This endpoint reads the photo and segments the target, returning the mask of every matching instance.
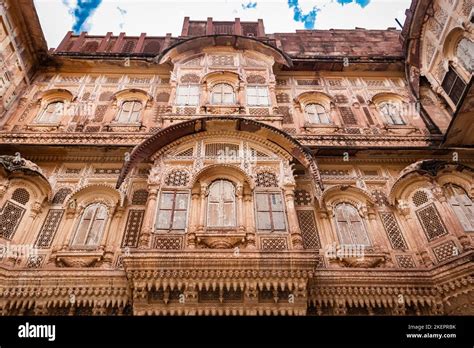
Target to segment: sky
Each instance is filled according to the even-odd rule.
[[[212,17],[216,20],[234,20],[237,16],[243,21],[255,21],[259,18],[263,19],[266,33],[285,32],[293,32],[304,29],[351,29],[358,27],[369,29],[385,29],[389,27],[400,28],[396,22],[395,17],[403,24],[405,17],[405,10],[410,6],[411,0],[207,0],[203,1],[197,0],[34,0],[43,30],[49,47],[57,47],[68,30],[78,33],[85,30],[91,35],[104,35],[108,32],[118,33],[125,32],[129,35],[140,35],[143,31],[149,35],[162,36],[169,32],[175,36],[180,35],[184,17],[189,16],[191,20],[204,20],[208,17]]]

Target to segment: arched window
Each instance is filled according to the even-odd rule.
[[[473,203],[471,199],[466,193],[464,189],[456,185],[450,184],[446,184],[445,188],[447,192],[449,202],[451,206],[466,232],[468,231],[470,232],[474,231],[474,208]]]
[[[53,124],[59,122],[61,117],[64,113],[64,102],[60,101],[56,101],[48,104],[41,113],[37,119],[37,123],[49,123]]]
[[[186,85],[182,85],[178,86],[176,94],[176,104],[179,105],[198,105],[199,103],[199,85],[187,84]]]
[[[122,123],[135,123],[140,121],[140,113],[142,109],[142,102],[137,100],[132,100],[134,101],[124,101],[121,105],[121,107],[118,115],[117,122]]]
[[[312,104],[307,104],[305,107],[305,113],[308,120],[308,122],[316,124],[328,124],[330,123],[330,119],[328,113],[323,105],[316,103],[310,103]]]
[[[353,205],[346,203],[341,203],[336,206],[335,213],[337,230],[341,244],[349,244],[364,245],[369,246],[370,242],[368,236],[364,223],[357,209]]]
[[[91,247],[98,246],[99,244],[104,230],[108,215],[107,208],[104,204],[96,203],[90,205],[84,209],[75,234],[72,244],[73,247]]]
[[[235,103],[235,96],[233,88],[231,85],[223,83],[219,83],[221,84],[217,84],[212,88],[211,97],[211,101],[213,105],[230,105]]]
[[[472,73],[474,70],[474,42],[466,38],[462,38],[459,42],[456,47],[455,53],[460,63],[468,72]]]
[[[208,197],[207,218],[207,226],[212,228],[217,227],[232,227],[236,226],[235,192],[235,187],[230,181],[224,180],[217,180],[210,185]]]
[[[378,105],[378,106],[381,113],[384,117],[386,123],[392,125],[404,125],[405,123],[402,118],[401,115],[401,105],[400,103],[390,102],[383,102]]]

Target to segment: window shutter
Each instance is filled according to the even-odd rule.
[[[344,124],[349,125],[357,125],[357,121],[353,112],[351,108],[349,107],[338,107],[342,119]]]
[[[445,76],[442,83],[442,87],[448,95],[455,105],[457,105],[461,98],[463,94],[466,87],[466,83],[462,80],[451,66],[450,66],[448,71]]]
[[[374,122],[370,113],[370,112],[367,107],[363,107],[363,110],[366,117],[369,125],[374,125]]]

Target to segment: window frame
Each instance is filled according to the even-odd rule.
[[[466,91],[468,85],[466,82],[451,64],[449,64],[448,69],[443,78],[441,82],[441,86],[443,90],[452,103],[457,107],[461,101],[463,95]],[[455,91],[455,87],[459,82],[463,85],[462,91],[459,95],[457,100],[453,99],[452,91]],[[448,82],[449,82],[448,78],[450,74],[454,77],[448,87]]]
[[[99,247],[104,234],[106,229],[109,218],[109,213],[108,208],[105,204],[96,202],[97,203],[92,203],[85,207],[83,211],[76,227],[74,235],[69,246],[73,249],[93,249]],[[100,209],[104,209],[105,219],[104,217],[101,229],[98,233],[97,244],[88,244],[87,242],[90,238],[92,230],[96,222],[101,220],[97,220],[98,210]],[[86,232],[84,235],[84,243],[79,245],[76,241],[87,212],[90,208],[95,208],[92,214],[92,218],[89,221]]]
[[[206,206],[206,212],[205,223],[206,229],[210,230],[225,229],[236,229],[239,223],[237,220],[237,208],[236,190],[235,183],[230,180],[224,178],[215,180],[209,184],[205,202]],[[233,224],[229,225],[223,225],[224,219],[222,216],[222,225],[210,225],[210,210],[211,204],[217,204],[218,208],[217,209],[223,212],[225,211],[225,205],[230,203],[229,201],[225,202],[223,198],[216,202],[210,202],[211,191],[215,184],[225,182],[231,185],[232,189],[232,209],[233,213],[232,220]],[[220,192],[220,196],[224,198],[223,192]]]
[[[472,217],[474,217],[474,203],[467,193],[465,189],[458,185],[452,183],[444,184],[444,188],[447,194],[448,202],[451,208],[465,232],[474,232],[474,218],[470,218],[466,215],[466,207],[470,207]],[[456,194],[456,190],[461,191],[464,196],[470,201],[470,205],[466,205],[457,198],[459,195]],[[464,221],[468,222],[470,226],[465,226]],[[458,204],[453,204],[454,200]],[[462,217],[458,216],[462,212]],[[459,206],[459,209],[454,208]]]
[[[363,245],[364,247],[368,247],[372,246],[372,241],[369,234],[366,224],[364,220],[360,215],[358,209],[353,204],[346,202],[341,202],[336,204],[334,208],[334,220],[336,227],[336,231],[341,245]],[[338,211],[340,206],[350,207],[356,215],[363,229],[367,242],[367,244],[355,243],[357,241],[355,237],[356,235],[355,231],[353,227],[353,222],[348,216],[347,218],[347,213],[343,212],[344,222],[346,222],[347,229],[341,229],[341,222],[338,216]],[[349,235],[343,236],[343,231],[347,231]],[[345,243],[345,239],[350,239],[350,244]]]
[[[327,109],[322,103],[318,102],[309,102],[304,105],[304,109],[303,109],[306,119],[310,124],[321,125],[329,125],[333,123],[330,117],[329,111]],[[320,113],[315,110],[315,114],[311,116],[308,112],[308,108],[313,107],[317,108],[315,107],[317,106],[321,107],[324,111],[324,113]],[[321,115],[325,115],[327,122],[322,122]],[[319,122],[314,122],[314,119],[311,117],[317,117],[318,121]]]
[[[251,86],[247,86],[246,91],[247,105],[249,106],[266,107],[270,106],[270,101],[269,90],[267,86],[257,85],[249,85]],[[256,103],[250,103],[250,98],[256,98]],[[251,96],[249,92],[252,90],[255,90],[255,95]],[[265,91],[265,95],[261,96],[259,91]],[[261,103],[260,100],[265,97],[265,103]]]
[[[401,110],[397,106],[397,104],[401,104],[401,102],[399,102],[391,100],[385,100],[380,102],[379,102],[377,106],[378,109],[380,114],[382,115],[384,119],[384,123],[391,126],[403,126],[407,125],[401,114]],[[386,106],[390,108],[394,107],[397,111],[397,115],[390,114],[390,110],[388,110],[388,114],[382,110],[385,110],[384,106]],[[397,122],[397,118],[398,120],[400,122]]]
[[[176,100],[175,104],[178,106],[198,106],[200,103],[200,85],[196,84],[181,84],[177,86],[176,95]],[[193,97],[196,97],[196,103],[191,103],[189,99]],[[190,93],[194,87],[197,91],[196,95]],[[180,91],[184,90],[184,89],[188,92],[184,95],[180,95]],[[183,97],[187,100],[183,103],[182,103],[178,100],[182,97]]]
[[[256,230],[260,233],[284,233],[288,231],[288,223],[287,219],[285,201],[282,192],[273,190],[259,190],[255,192],[254,197],[255,224]],[[260,228],[259,217],[259,213],[268,213],[271,227],[270,229],[266,229]],[[257,195],[265,195],[267,199],[268,210],[259,210]],[[282,221],[285,226],[281,229],[276,229],[275,224],[274,213],[281,213],[283,218]],[[272,205],[271,196],[279,196],[281,203],[281,210],[274,210]]]
[[[42,109],[35,121],[35,123],[40,124],[57,124],[61,122],[61,118],[64,116],[65,112],[65,101],[63,100],[51,100],[53,101],[48,101],[46,105]],[[49,106],[54,105],[54,104],[58,105],[62,105],[61,110],[57,110],[58,106],[54,107],[57,109],[54,112],[49,114],[48,119],[45,120],[45,115],[48,111]],[[54,114],[54,121],[49,120]]]
[[[117,116],[115,122],[121,124],[137,124],[141,122],[141,114],[144,108],[144,104],[142,100],[136,99],[131,99],[129,100],[123,100],[120,104],[120,108],[117,114]],[[129,111],[127,111],[127,120],[122,120],[122,116],[124,113],[124,105],[127,103],[132,103],[132,105]],[[135,121],[131,121],[131,118],[134,113],[137,113]],[[134,111],[135,105],[138,105],[136,104],[140,105],[140,109],[138,111]]]
[[[187,231],[189,215],[190,199],[190,192],[185,190],[164,190],[160,192],[157,206],[155,218],[154,229],[155,233],[186,233]],[[174,227],[175,223],[174,219],[176,211],[181,212],[185,212],[185,217],[184,226],[181,230]],[[159,216],[161,211],[165,211],[170,212],[169,220],[168,222],[169,228],[159,228]],[[162,204],[162,197],[166,194],[173,194],[173,199],[171,208],[163,208],[161,204]],[[177,195],[186,195],[186,208],[176,208]]]
[[[210,97],[211,105],[221,105],[219,106],[235,105],[236,103],[236,93],[233,86],[229,83],[224,82],[220,82],[212,86],[211,93]],[[230,88],[232,95],[232,101],[230,102],[224,102],[224,96],[227,94],[231,94],[229,93],[225,93],[223,89],[225,85],[226,86]],[[215,102],[215,96],[219,92],[221,103]],[[220,88],[220,91],[216,91],[217,88]]]

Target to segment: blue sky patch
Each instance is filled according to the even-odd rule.
[[[74,22],[72,28],[75,33],[79,33],[82,31],[89,31],[90,27],[88,20],[99,6],[102,2],[102,0],[78,0],[75,6],[71,6],[70,0],[62,0],[63,4],[67,7],[69,11],[74,18]]]
[[[370,0],[336,0],[337,2],[338,3],[342,5],[350,4],[350,3],[354,2],[360,6],[362,7],[360,8],[365,8],[370,2]]]
[[[288,0],[288,5],[290,9],[293,9],[294,15],[294,17],[293,17],[295,21],[303,23],[305,29],[314,29],[315,22],[316,20],[317,14],[319,10],[315,5],[309,12],[305,13],[303,13],[298,0]]]
[[[257,2],[251,2],[251,1],[246,4],[242,4],[242,7],[244,10],[249,9],[255,9],[257,6]]]

